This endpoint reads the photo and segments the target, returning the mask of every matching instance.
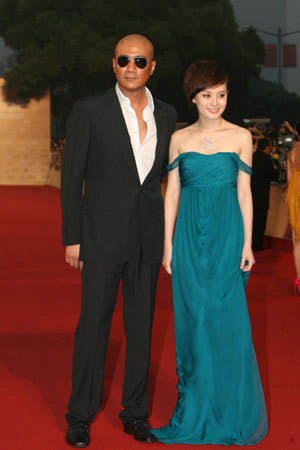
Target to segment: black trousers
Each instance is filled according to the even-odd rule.
[[[141,250],[139,248],[133,258],[125,263],[112,264],[105,261],[94,263],[84,263],[82,273],[82,303],[81,312],[75,335],[75,341],[73,361],[72,392],[68,406],[69,412],[65,415],[69,425],[81,421],[92,422],[101,404],[103,387],[105,362],[112,317],[115,307],[120,280],[123,280],[123,292],[124,301],[123,314],[126,343],[125,373],[122,400],[122,405],[124,409],[119,416],[124,424],[130,417],[148,417],[148,388],[151,335],[155,301],[156,288],[160,265],[147,263],[143,261]]]
[[[264,208],[254,208],[253,211],[253,223],[252,244],[253,250],[261,250],[263,247],[263,239],[266,226],[267,216],[268,213],[268,209]]]

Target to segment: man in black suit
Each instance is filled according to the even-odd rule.
[[[278,171],[273,164],[270,154],[271,147],[269,139],[263,138],[258,141],[256,153],[253,156],[253,164],[252,171],[251,186],[253,201],[253,222],[252,247],[254,251],[258,251],[263,250],[263,240],[269,206],[270,182],[278,180]]]
[[[84,98],[76,102],[69,118],[63,159],[61,193],[63,224],[63,243],[66,247],[66,260],[72,267],[82,269],[82,308],[75,336],[72,385],[72,391],[66,416],[69,426],[67,433],[67,442],[74,447],[86,447],[89,443],[89,427],[101,404],[105,359],[111,323],[120,281],[123,281],[124,313],[124,325],[126,337],[126,351],[125,374],[122,401],[123,410],[119,416],[123,423],[124,431],[142,442],[156,442],[147,421],[148,411],[148,385],[151,333],[157,280],[162,257],[164,218],[160,184],[167,164],[169,140],[175,126],[176,114],[175,109],[163,102],[153,98],[145,84],[156,68],[151,41],[140,35],[128,35],[117,43],[113,60],[113,68],[117,81],[116,86],[101,95]]]

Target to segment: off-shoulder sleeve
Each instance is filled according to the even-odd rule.
[[[179,166],[179,159],[178,157],[174,159],[172,163],[171,163],[167,166],[167,170],[168,172],[173,170]]]
[[[252,173],[252,167],[251,167],[245,163],[245,162],[240,159],[239,160],[239,169],[244,172],[250,175],[251,177]]]

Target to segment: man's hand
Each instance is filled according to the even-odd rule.
[[[79,261],[79,258],[80,244],[76,244],[76,245],[67,246],[66,249],[66,261],[69,265],[75,269],[82,271],[83,263],[82,261]]]

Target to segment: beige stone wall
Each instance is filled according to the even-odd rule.
[[[41,185],[46,184],[49,171],[50,145],[50,100],[48,95],[40,101],[33,100],[25,107],[6,103],[3,97],[2,88],[5,80],[0,79],[0,185]]]

